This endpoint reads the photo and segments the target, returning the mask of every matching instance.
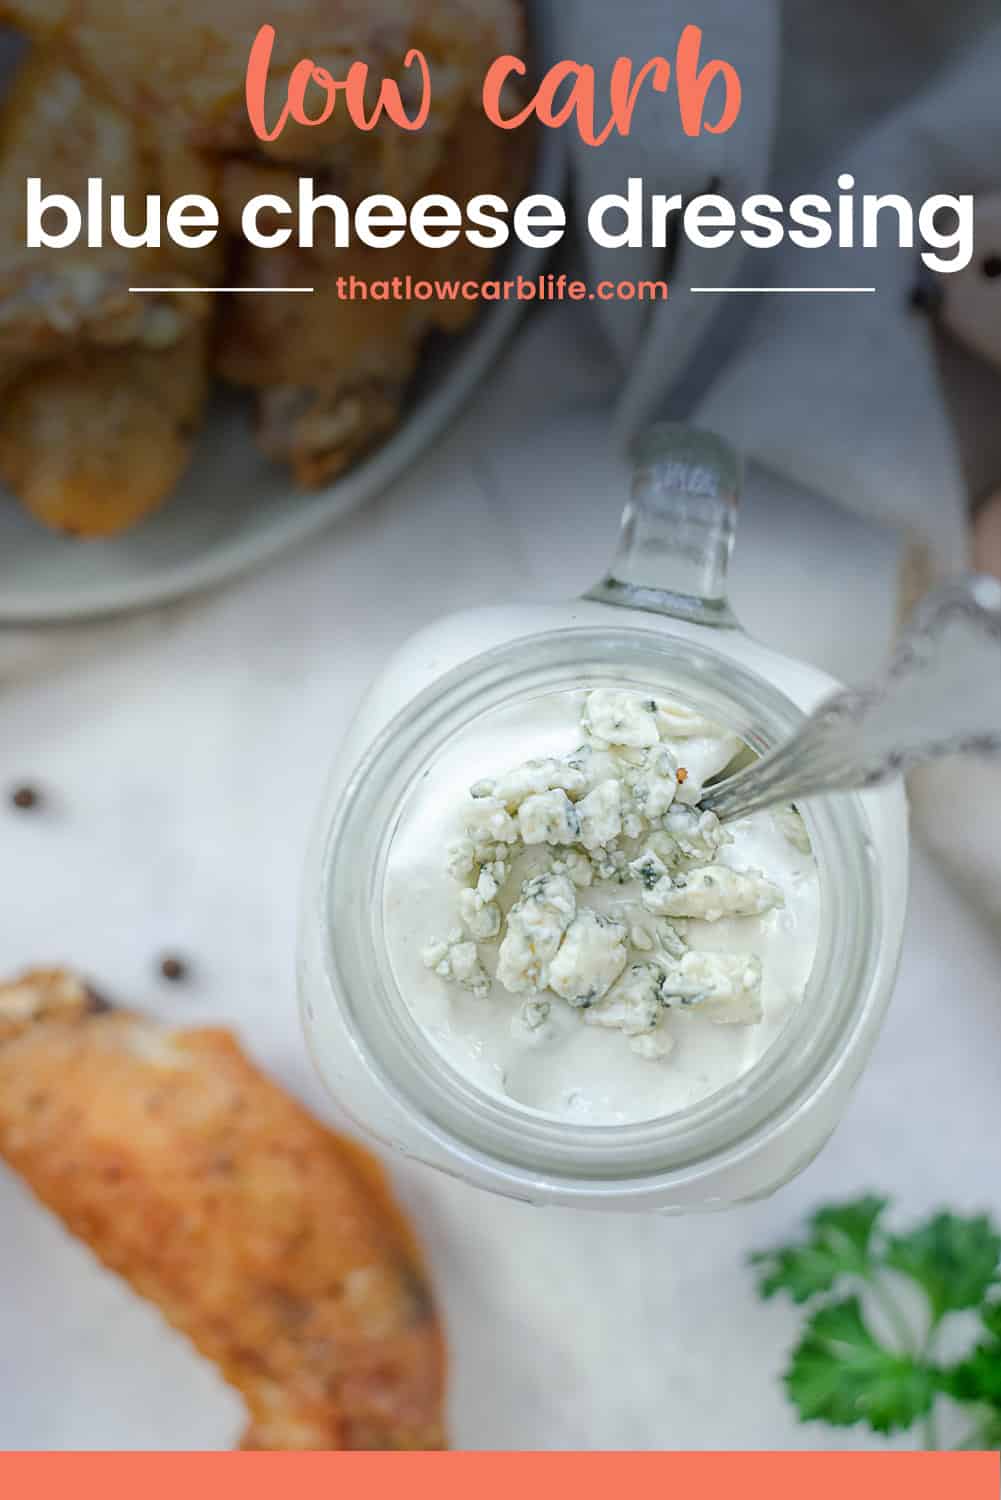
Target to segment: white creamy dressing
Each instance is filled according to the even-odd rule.
[[[819,891],[815,861],[787,814],[761,813],[728,826],[730,837],[711,862],[741,875],[762,876],[781,892],[782,904],[756,915],[671,921],[693,954],[741,955],[761,962],[760,1021],[722,1024],[709,1006],[667,1009],[653,1038],[637,1038],[590,1018],[551,991],[512,993],[495,979],[502,933],[476,941],[476,956],[487,978],[476,992],[440,975],[427,962],[428,945],[459,929],[462,885],[448,873],[448,849],[463,837],[471,804],[470,789],[537,758],[571,756],[582,742],[581,717],[587,693],[548,694],[484,716],[458,736],[409,795],[391,843],[384,894],[384,923],[388,955],[401,993],[427,1036],[455,1070],[486,1091],[552,1118],[576,1123],[619,1124],[643,1121],[685,1109],[742,1076],[768,1050],[803,996],[814,958],[819,922]],[[629,966],[649,957],[632,943],[638,928],[657,926],[642,903],[642,883],[596,880],[576,893],[578,915],[590,910],[625,925]],[[661,721],[662,744],[687,774],[677,798],[693,802],[704,779],[719,773],[741,746],[722,732],[675,738],[665,734],[669,721]],[[526,881],[549,870],[562,851],[545,844],[518,849],[497,900],[505,922]],[[623,842],[631,856],[646,847],[642,836]]]

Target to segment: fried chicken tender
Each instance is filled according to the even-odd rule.
[[[315,287],[314,294],[297,297],[236,297],[225,311],[218,338],[217,369],[228,382],[257,389],[260,445],[272,460],[289,463],[299,484],[312,488],[330,481],[394,427],[426,339],[432,332],[457,333],[478,313],[477,301],[443,296],[428,301],[341,297],[340,278],[369,284],[407,277],[432,282],[482,282],[494,265],[495,253],[472,246],[463,234],[451,247],[426,248],[405,237],[398,246],[377,249],[358,244],[342,249],[320,246],[311,252],[291,245],[273,250],[246,250],[237,279],[239,283]],[[523,175],[532,143],[521,131],[513,137],[499,130],[476,107],[462,117],[442,165],[426,190],[450,195],[461,204],[476,193],[502,192]],[[237,214],[247,192],[272,191],[296,202],[295,182],[282,169],[249,169],[236,165],[223,175],[223,212]],[[262,173],[270,174],[270,187],[262,186]]]
[[[330,173],[336,191],[394,191],[431,175],[460,110],[480,85],[487,66],[497,55],[521,50],[521,16],[516,0],[174,0],[169,6],[142,0],[0,0],[0,16],[35,38],[60,41],[84,76],[97,81],[130,117],[140,118],[151,111],[194,146],[227,153],[260,150],[273,159],[307,164]],[[276,142],[259,144],[251,126],[245,100],[245,80],[251,45],[263,24],[276,28],[268,97],[268,122],[273,127],[285,102],[290,75],[301,58],[312,58],[338,82],[356,60],[369,64],[369,106],[374,105],[382,78],[396,78],[411,118],[419,105],[417,70],[403,68],[412,47],[426,54],[433,81],[431,114],[421,132],[404,135],[385,118],[371,133],[360,133],[350,121],[341,97],[328,121],[314,128],[289,123]],[[327,94],[315,84],[306,93],[308,117],[320,118]]]
[[[159,350],[180,339],[193,323],[209,317],[207,300],[196,295],[148,297],[129,296],[130,285],[192,285],[168,260],[168,252],[148,248],[126,249],[109,240],[99,249],[88,247],[85,235],[61,250],[29,249],[26,244],[25,192],[28,177],[41,177],[44,193],[61,193],[85,205],[89,177],[102,176],[106,195],[124,193],[134,215],[142,213],[146,194],[157,189],[151,153],[130,121],[91,92],[55,53],[36,48],[17,73],[0,115],[0,359],[6,364],[57,357],[86,344],[102,349],[138,344]],[[181,176],[174,149],[172,176]],[[189,154],[188,173],[197,171]]]
[[[10,385],[0,400],[0,477],[17,495],[24,509],[53,530],[85,538],[110,537],[128,528],[154,510],[172,492],[188,466],[193,436],[200,424],[208,388],[208,336],[204,325],[191,328],[182,339],[159,353],[141,347],[83,352],[34,369]]]
[[[396,1449],[442,1447],[443,1343],[420,1258],[377,1165],[366,1153],[322,1126],[249,1062],[230,1033],[212,1030],[178,1032],[106,1005],[69,973],[41,970],[0,988],[0,1156],[97,1256],[158,1306],[245,1398],[251,1421],[242,1446],[260,1449]]]
[[[172,192],[205,190],[208,169],[185,148],[140,138],[138,130],[85,87],[57,56],[40,50],[31,55],[18,74],[0,125],[0,474],[32,514],[51,527],[86,538],[113,535],[153,511],[171,492],[186,467],[208,394],[210,300],[201,294],[131,295],[130,285],[191,286],[191,272],[212,274],[214,252],[193,251],[180,272],[173,249],[88,247],[85,237],[62,249],[28,250],[25,241],[25,179],[39,175],[46,193],[60,192],[84,204],[90,175],[103,176],[105,193],[124,193],[133,215],[144,211],[146,194],[166,185]]]

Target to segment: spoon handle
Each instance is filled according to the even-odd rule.
[[[701,804],[726,822],[764,808],[825,793],[873,788],[929,760],[958,753],[1001,754],[1001,582],[986,576],[970,575],[931,592],[917,607],[884,675],[870,685],[840,691],[821,704],[788,741],[744,771],[705,792]]]

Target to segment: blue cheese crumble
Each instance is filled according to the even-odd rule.
[[[555,789],[542,793],[534,793],[524,800],[518,809],[518,822],[520,837],[526,846],[545,844],[568,846],[573,845],[581,833],[580,813],[563,790]]]
[[[660,1001],[667,1009],[700,1007],[702,1013],[721,1024],[756,1024],[762,1020],[761,989],[761,962],[755,957],[703,951],[690,951],[668,970],[661,980]]]
[[[743,874],[722,865],[711,865],[703,868],[692,869],[688,873],[664,877],[642,895],[642,901],[647,910],[656,915],[677,918],[694,918],[713,923],[725,917],[744,917],[760,915],[784,903],[782,892],[757,871]]]
[[[622,832],[622,783],[615,779],[609,779],[602,782],[576,805],[580,842],[587,851],[609,848]]]
[[[636,1054],[659,1064],[676,1046],[675,1019],[694,1012],[722,1026],[754,1026],[762,1020],[762,962],[749,951],[713,951],[689,944],[697,925],[761,916],[783,906],[783,891],[758,870],[733,868],[722,861],[730,838],[715,816],[698,806],[705,782],[726,769],[744,747],[739,739],[685,706],[636,693],[600,689],[587,694],[581,715],[582,744],[564,757],[537,759],[474,784],[463,806],[463,834],[446,851],[446,869],[457,885],[458,926],[444,942],[431,942],[421,955],[427,969],[483,1000],[500,991],[526,998],[511,1024],[512,1034],[535,1048],[552,1039],[560,1005],[581,1024],[620,1034]],[[810,849],[805,827],[792,808],[775,816],[777,826],[796,849]]]
[[[598,690],[589,694],[582,717],[582,727],[592,740],[599,744],[639,748],[657,745],[661,737],[656,720],[657,704],[655,700],[644,699],[630,693]]]
[[[549,874],[525,883],[520,899],[509,910],[506,932],[500,947],[497,968],[497,980],[512,994],[542,991],[548,987],[551,964],[558,954],[563,937],[570,927],[576,914],[576,898],[574,885],[564,876]]]
[[[602,1002],[589,1008],[583,1019],[589,1025],[621,1031],[633,1043],[632,1050],[649,1056],[647,1046],[635,1046],[637,1039],[660,1034],[663,1044],[656,1055],[665,1057],[672,1050],[673,1042],[663,1025],[663,1008],[661,995],[662,973],[655,963],[642,962],[632,964],[612,988]]]
[[[425,965],[443,979],[453,982],[480,998],[486,998],[490,992],[490,979],[480,962],[476,944],[466,939],[460,929],[455,929],[445,941],[431,943],[424,950],[422,956]]]
[[[584,908],[570,925],[549,970],[549,987],[575,1009],[586,1009],[603,998],[620,975],[628,962],[627,929],[620,923],[589,908]]]

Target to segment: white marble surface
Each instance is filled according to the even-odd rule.
[[[297,887],[303,844],[325,771],[361,693],[395,643],[424,621],[456,607],[522,593],[558,595],[587,585],[604,565],[621,501],[597,400],[604,379],[598,350],[575,349],[575,397],[535,415],[550,331],[540,322],[503,382],[417,475],[308,550],[214,598],[94,637],[60,669],[50,663],[0,690],[0,788],[23,777],[46,788],[46,807],[31,817],[0,809],[0,970],[60,960],[83,970],[110,993],[181,1023],[230,1022],[269,1069],[330,1115],[306,1059],[295,1012],[292,965]],[[452,1344],[452,1431],[457,1447],[701,1448],[854,1446],[865,1438],[795,1425],[775,1378],[798,1321],[786,1307],[757,1303],[744,1254],[790,1232],[817,1199],[874,1187],[895,1195],[902,1215],[943,1203],[1001,1210],[997,1165],[1001,1016],[998,945],[929,860],[916,854],[911,922],[899,990],[884,1037],[841,1130],[815,1165],[774,1200],[724,1216],[675,1220],[588,1217],[487,1199],[416,1168],[397,1174],[428,1249]],[[187,1347],[55,1225],[8,1175],[0,1178],[0,1448],[227,1447],[240,1427],[237,1403]],[[824,509],[795,510],[758,484],[745,515],[735,594],[758,632],[847,673],[866,669],[890,633],[898,551],[892,539]],[[155,977],[155,957],[165,949],[191,955],[193,984],[171,988]],[[500,429],[519,431],[517,452],[499,442]]]

